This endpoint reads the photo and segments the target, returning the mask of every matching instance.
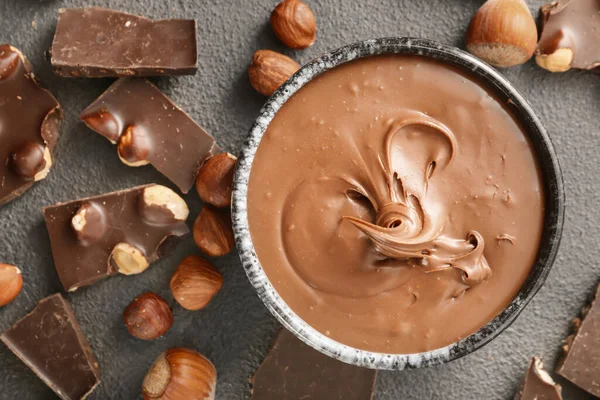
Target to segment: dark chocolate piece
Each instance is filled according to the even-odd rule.
[[[334,399],[355,400],[369,400],[373,398],[374,389],[376,378],[376,371],[349,365],[336,360],[318,352],[302,342],[286,329],[282,329],[278,335],[269,353],[257,371],[252,380],[252,400],[270,400],[274,399],[283,400],[330,400]]]
[[[31,369],[63,400],[85,399],[100,382],[100,375],[99,366],[81,329],[70,305],[59,293],[40,300],[34,310],[19,321],[11,328],[2,334],[0,338],[14,354],[18,357]]]
[[[197,34],[196,21],[175,19],[163,20],[154,20],[109,9],[91,7],[74,9],[59,9],[57,26],[50,53],[50,61],[56,74],[65,77],[91,77],[175,75],[194,74],[197,70]]]
[[[146,80],[126,78],[121,78],[112,85],[94,102],[80,114],[80,118],[86,125],[114,143],[118,143],[119,158],[129,166],[141,166],[149,163],[173,182],[186,194],[193,185],[197,172],[203,161],[217,151],[214,138],[207,133],[157,88]]]
[[[536,52],[537,55],[549,55],[560,49],[571,49],[572,55],[571,68],[592,69],[600,65],[600,48],[597,44],[600,40],[600,29],[598,29],[598,17],[600,13],[600,2],[596,0],[559,0],[541,7],[541,17],[542,31]]]
[[[127,275],[141,273],[153,262],[164,256],[173,246],[173,241],[190,232],[185,222],[189,212],[183,199],[170,189],[159,185],[145,185],[129,189],[46,207],[43,211],[50,238],[55,265],[64,288],[69,291],[74,291],[80,287],[90,285],[106,277],[120,273]]]
[[[538,357],[533,357],[530,363],[522,388],[515,397],[515,400],[562,400],[561,390],[561,386],[555,383],[551,376],[544,370],[542,361]]]
[[[21,195],[37,181],[45,178],[52,164],[52,153],[59,136],[59,125],[62,118],[62,111],[58,102],[49,91],[41,87],[32,70],[32,66],[21,52],[8,44],[2,44],[0,48],[0,206]]]
[[[589,307],[584,308],[581,319],[575,319],[575,332],[566,339],[563,347],[565,354],[563,358],[558,364],[556,368],[556,372],[573,383],[595,396],[600,398],[600,284],[596,289],[595,296]]]

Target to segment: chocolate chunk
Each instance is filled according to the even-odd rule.
[[[67,300],[59,293],[40,300],[34,310],[19,321],[11,328],[2,334],[0,338],[14,354],[18,357],[30,368],[63,400],[78,399],[86,398],[100,382],[100,375],[99,366],[79,325],[71,307]]]
[[[59,125],[63,115],[59,104],[50,92],[40,86],[32,70],[32,66],[21,52],[8,44],[2,44],[0,48],[0,206],[21,195],[37,181],[45,178],[52,164],[52,152],[59,136]]]
[[[252,380],[252,400],[269,400],[273,399],[286,400],[329,400],[333,399],[356,400],[369,400],[373,398],[374,389],[376,378],[376,371],[349,365],[322,354],[303,343],[286,329],[282,329],[278,335],[269,353],[257,371]]]
[[[50,53],[50,61],[56,74],[66,77],[88,77],[177,75],[194,74],[197,70],[197,30],[195,20],[153,20],[113,10],[93,8],[60,9],[58,13],[58,22]]]
[[[600,40],[600,31],[598,27],[598,16],[600,12],[600,3],[596,0],[560,0],[544,5],[541,9],[542,31],[536,52],[537,55],[550,55],[561,49],[568,49],[572,52],[569,56],[568,50],[564,57],[567,62],[572,57],[569,64],[571,68],[590,69],[600,66],[600,48],[597,44]]]
[[[515,400],[562,400],[561,390],[561,386],[555,383],[551,376],[544,370],[542,361],[538,357],[533,357],[530,363],[521,391],[515,396]]]
[[[146,185],[124,190],[46,207],[43,211],[50,238],[55,265],[62,283],[66,290],[73,291],[80,287],[90,285],[106,277],[120,273],[127,275],[141,273],[153,262],[164,256],[167,247],[172,248],[174,239],[189,233],[186,221],[189,211],[183,199],[170,189],[159,185]]]
[[[566,339],[563,347],[565,354],[563,358],[558,364],[556,368],[556,372],[576,385],[597,397],[600,397],[600,284],[596,290],[595,297],[589,307],[585,307],[582,314],[582,320],[577,319],[575,325],[575,332]]]
[[[146,80],[121,78],[112,85],[93,103],[80,114],[80,118],[86,125],[114,143],[118,143],[118,153],[123,162],[131,166],[138,166],[150,163],[159,171],[172,181],[186,194],[192,186],[198,170],[203,161],[217,151],[214,138],[207,133],[157,88]]]

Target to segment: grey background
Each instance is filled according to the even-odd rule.
[[[469,0],[309,0],[318,20],[318,38],[314,46],[304,51],[290,51],[277,41],[267,21],[277,0],[4,0],[0,2],[0,42],[9,42],[23,51],[34,64],[36,72],[63,105],[66,114],[56,152],[56,163],[49,177],[20,198],[0,209],[0,261],[21,266],[26,284],[16,301],[0,310],[0,332],[6,329],[33,308],[38,299],[63,290],[53,266],[49,241],[42,218],[41,206],[152,182],[171,184],[151,167],[132,169],[121,164],[112,145],[79,122],[76,115],[105,89],[113,80],[62,79],[53,75],[43,55],[52,40],[58,7],[104,6],[155,18],[195,18],[199,21],[200,70],[196,76],[153,80],[179,105],[216,137],[222,147],[237,154],[250,126],[265,98],[252,90],[247,79],[247,66],[255,50],[265,48],[281,51],[303,63],[324,52],[357,40],[385,36],[419,36],[462,47],[464,34],[471,16],[483,1]],[[565,229],[559,256],[546,284],[516,322],[489,345],[471,355],[447,365],[422,370],[379,373],[375,399],[510,399],[517,388],[531,356],[538,355],[552,368],[559,354],[561,341],[567,335],[571,321],[599,278],[600,238],[599,189],[600,89],[596,73],[573,71],[563,74],[548,74],[530,61],[526,65],[502,71],[533,105],[552,136],[562,164],[568,199]],[[174,304],[175,324],[165,337],[151,343],[137,340],[127,334],[120,313],[135,296],[145,291],[154,291],[173,303],[167,281],[179,260],[191,253],[200,254],[189,237],[170,258],[156,264],[140,276],[111,278],[68,296],[102,368],[103,380],[91,399],[140,399],[140,385],[146,370],[160,352],[172,346],[187,346],[203,353],[213,361],[219,373],[217,399],[241,399],[249,397],[248,380],[266,353],[278,324],[262,305],[247,280],[235,253],[213,260],[224,276],[224,288],[205,310],[189,312]],[[0,399],[54,399],[52,392],[7,349],[0,344]],[[592,398],[563,380],[565,399]],[[191,207],[191,223],[202,205],[193,190],[186,198]],[[534,16],[544,0],[528,1]]]

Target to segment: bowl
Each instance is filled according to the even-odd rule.
[[[543,285],[550,271],[559,247],[564,217],[564,187],[558,159],[546,130],[526,100],[499,72],[470,54],[453,47],[428,40],[415,38],[383,38],[368,40],[345,46],[317,58],[305,65],[275,92],[264,105],[252,127],[238,159],[233,188],[232,217],[236,242],[242,264],[251,283],[267,308],[283,325],[300,339],[317,350],[331,357],[350,364],[374,369],[395,370],[428,367],[452,361],[473,352],[491,341],[512,324],[525,307]],[[272,285],[262,267],[254,249],[248,221],[247,206],[248,186],[253,160],[262,137],[277,112],[290,97],[313,78],[337,66],[361,58],[383,54],[396,54],[424,56],[455,66],[474,76],[494,90],[500,99],[505,102],[520,122],[531,141],[541,167],[546,197],[545,221],[538,255],[530,274],[514,300],[490,322],[468,337],[442,348],[415,354],[386,354],[354,348],[336,341],[315,330],[291,310]]]

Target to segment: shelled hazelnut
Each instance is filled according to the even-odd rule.
[[[248,71],[250,82],[253,88],[265,96],[270,96],[288,79],[300,68],[300,65],[292,59],[280,53],[268,50],[259,50],[254,53],[252,61]]]
[[[220,208],[229,207],[231,202],[234,169],[236,164],[237,158],[229,153],[223,153],[215,155],[207,160],[199,170],[196,180],[196,188],[200,197],[204,202]]]
[[[315,41],[317,28],[314,14],[307,4],[299,0],[284,0],[276,6],[271,15],[270,20],[273,29],[276,36],[287,46],[294,49],[303,49],[312,45]]]
[[[23,282],[22,274],[19,268],[15,266],[7,264],[0,264],[0,307],[7,305],[15,299],[22,290]]]
[[[197,246],[206,254],[211,257],[218,256],[222,256],[230,252],[235,246],[235,242],[232,227],[231,219],[228,213],[212,208],[211,206],[205,205],[202,209],[194,224],[193,233],[194,240]]]
[[[223,278],[217,269],[209,261],[197,256],[189,256],[184,259],[180,263],[170,279],[170,288],[176,301],[184,308],[188,310],[198,310],[204,308],[221,288],[223,284]]]
[[[123,318],[126,326],[131,335],[142,340],[152,340],[163,336],[171,327],[173,323],[173,318],[171,310],[165,300],[156,294],[151,292],[147,292],[139,296],[132,301],[124,311]]]

